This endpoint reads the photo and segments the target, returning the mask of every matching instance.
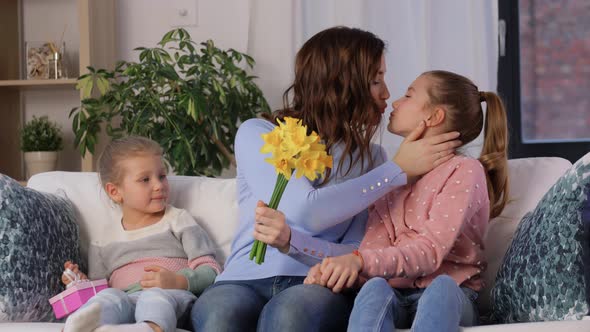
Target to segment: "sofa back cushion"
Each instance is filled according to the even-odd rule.
[[[534,209],[539,201],[549,189],[572,165],[568,160],[552,157],[513,159],[508,161],[509,175],[509,202],[499,216],[490,221],[484,242],[488,267],[483,273],[485,287],[480,292],[478,301],[480,313],[486,315],[491,311],[491,290],[494,286],[496,275],[505,254],[512,240],[515,231],[523,216],[528,212]]]
[[[63,269],[63,265],[66,260],[75,260],[84,267],[85,263],[80,254],[77,226],[75,220],[74,208],[71,202],[60,195],[47,194],[26,188],[7,176],[0,173],[0,321],[55,321],[52,308],[47,300],[64,290],[60,280]]]
[[[551,188],[544,196],[533,211],[526,214],[517,228],[496,278],[496,285],[492,290],[493,312],[492,321],[502,323],[574,319],[580,319],[587,314],[590,308],[585,292],[584,265],[590,254],[586,251],[587,241],[583,225],[582,214],[588,199],[588,190],[590,186],[590,152],[574,164]]]
[[[220,263],[224,262],[230,251],[231,242],[238,222],[235,179],[220,179],[201,177],[169,176],[170,188],[169,203],[178,208],[186,209],[208,233],[217,246],[216,251],[216,257]],[[52,193],[63,191],[74,204],[76,208],[78,223],[80,227],[80,237],[83,256],[87,257],[88,244],[95,238],[103,238],[103,234],[108,235],[109,230],[106,226],[108,220],[121,218],[121,211],[108,197],[100,185],[97,173],[87,172],[49,172],[35,175],[28,182],[28,187],[41,191]]]

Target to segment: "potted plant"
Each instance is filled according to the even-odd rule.
[[[47,116],[42,116],[38,118],[34,117],[24,125],[21,131],[21,149],[24,153],[25,163],[28,177],[38,173],[52,171],[56,169],[58,153],[63,147],[63,142],[61,130],[55,122],[50,121]]]
[[[119,62],[113,71],[89,69],[89,73],[79,77],[77,88],[81,90],[83,98],[80,106],[73,109],[69,115],[72,119],[76,145],[83,157],[87,150],[93,153],[98,134],[104,125],[108,137],[115,138],[130,134],[150,137],[163,147],[167,158],[175,172],[181,175],[201,175],[212,176],[220,174],[223,168],[235,163],[233,155],[233,142],[239,123],[260,113],[270,111],[262,92],[254,82],[255,77],[246,72],[253,67],[254,61],[250,56],[232,49],[221,50],[210,40],[197,45],[185,29],[175,29],[165,34],[156,48],[139,48],[139,62]]]

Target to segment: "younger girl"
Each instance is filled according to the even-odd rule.
[[[489,219],[498,216],[504,207],[508,196],[507,173],[507,129],[505,112],[501,101],[495,93],[478,91],[477,87],[465,77],[445,71],[431,71],[420,75],[411,85],[404,96],[394,102],[388,129],[392,133],[405,136],[423,120],[427,126],[426,137],[450,131],[460,131],[462,142],[467,143],[475,139],[484,127],[484,145],[480,160],[462,156],[457,156],[435,168],[412,184],[395,189],[370,207],[366,233],[358,251],[342,256],[324,259],[322,263],[311,269],[305,282],[324,285],[336,292],[353,286],[357,281],[372,278],[363,285],[356,299],[349,323],[349,331],[391,331],[412,326],[412,331],[458,331],[459,325],[469,326],[477,323],[477,313],[474,302],[483,284],[481,273],[486,266],[483,253],[483,239]],[[485,126],[481,102],[488,103]]]
[[[175,208],[167,204],[169,189],[162,149],[155,141],[141,137],[128,137],[110,142],[99,159],[99,173],[103,188],[113,202],[119,205],[122,211],[122,219],[112,221],[108,235],[89,247],[90,279],[109,277],[109,287],[93,297],[80,309],[69,317],[66,322],[64,331],[175,331],[178,318],[187,313],[198,294],[213,282],[220,269],[213,256],[214,246],[204,231],[187,211]],[[77,272],[77,265],[67,262],[65,267]],[[106,325],[132,323],[124,325]]]

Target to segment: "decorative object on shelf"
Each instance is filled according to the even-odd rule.
[[[27,178],[38,173],[56,170],[58,151],[63,148],[63,142],[61,130],[55,122],[51,122],[47,116],[37,117],[33,116],[33,119],[25,124],[21,132],[21,149],[24,153],[25,163],[27,171]]]
[[[55,51],[51,55],[48,61],[48,75],[49,79],[59,79],[66,78],[65,72],[63,64],[63,52],[59,52]]]
[[[65,53],[65,43],[63,42],[57,44],[53,42],[26,42],[27,64],[27,79],[57,79],[66,78],[66,74],[64,68],[63,57]],[[59,48],[55,45],[60,45]]]
[[[26,42],[26,52],[27,56],[26,60],[27,66],[27,79],[48,79],[48,59],[51,54],[50,50],[47,43],[37,42]]]
[[[210,40],[197,45],[185,29],[176,29],[166,33],[155,48],[139,48],[139,62],[119,62],[113,71],[89,69],[90,73],[79,77],[77,89],[82,90],[83,99],[80,106],[71,110],[76,145],[83,157],[88,150],[93,154],[101,124],[105,124],[107,135],[114,138],[129,134],[146,136],[158,142],[165,150],[166,156],[177,175],[219,175],[222,169],[236,163],[233,156],[233,142],[239,123],[256,116],[259,112],[270,112],[268,104],[253,77],[246,71],[254,66],[254,59],[233,49],[221,50]],[[95,86],[101,96],[94,98],[90,97]],[[116,126],[110,122],[115,117],[120,120]]]

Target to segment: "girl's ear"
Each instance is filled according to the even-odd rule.
[[[438,107],[435,107],[431,115],[425,120],[427,127],[434,127],[440,125],[445,122],[444,121],[446,116],[446,110],[445,108],[441,106],[436,106]]]
[[[105,186],[105,190],[107,194],[115,203],[120,204],[122,203],[122,197],[117,186],[114,184],[110,182],[108,182]]]

